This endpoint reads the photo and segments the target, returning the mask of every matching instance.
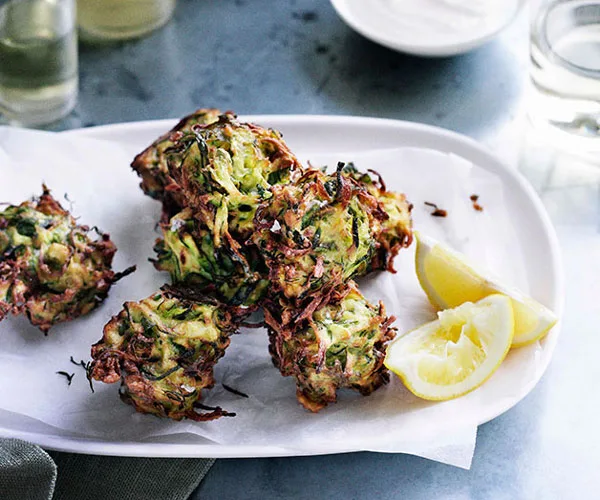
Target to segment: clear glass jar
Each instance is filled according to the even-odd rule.
[[[74,107],[77,99],[78,79],[77,42],[75,28],[75,0],[11,0],[0,4],[0,114],[10,123],[26,126],[36,126],[50,123],[67,115]]]
[[[77,15],[80,37],[84,41],[96,42],[124,40],[135,38],[145,35],[167,23],[172,16],[175,8],[176,0],[77,0]]]
[[[561,140],[570,142],[573,148],[600,151],[600,0],[539,0],[531,5],[531,67],[532,93],[528,101],[530,116],[533,122],[555,136],[557,132],[562,132],[558,136]]]

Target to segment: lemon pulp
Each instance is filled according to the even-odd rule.
[[[439,312],[437,320],[426,324],[396,339],[388,346],[385,361],[386,367],[399,376],[410,391],[422,398],[432,400],[446,400],[458,397],[475,389],[485,382],[497,369],[510,349],[514,333],[514,317],[511,299],[505,295],[493,294],[475,303],[467,302],[455,308]]]

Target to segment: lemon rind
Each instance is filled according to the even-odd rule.
[[[440,244],[446,252],[463,263],[467,268],[473,281],[481,283],[481,288],[489,291],[488,295],[500,293],[507,296],[514,301],[524,304],[528,301],[532,301],[542,312],[538,315],[542,327],[524,335],[515,335],[511,348],[519,348],[532,344],[543,339],[557,323],[558,319],[554,313],[542,304],[517,289],[507,287],[495,281],[485,277],[476,268],[461,257],[459,253],[430,237],[415,230],[416,249],[415,254],[415,266],[419,283],[431,304],[439,310],[448,309],[448,304],[444,301],[425,278],[424,263],[425,259],[419,259],[419,250],[422,245],[430,252]]]

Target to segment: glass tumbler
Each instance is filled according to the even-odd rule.
[[[91,42],[114,41],[136,38],[145,35],[167,23],[174,12],[176,0],[77,0],[78,20],[80,35],[83,40]]]
[[[553,0],[534,3],[531,7],[533,11],[531,26],[531,78],[533,85],[529,114],[533,122],[555,132],[562,132],[561,137],[575,147],[582,147],[588,150],[600,150],[600,0]]]
[[[25,126],[35,126],[50,123],[67,115],[73,108],[77,100],[78,82],[77,43],[75,27],[75,7],[74,0],[0,0],[0,112],[8,122]]]

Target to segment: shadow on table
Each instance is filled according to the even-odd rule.
[[[369,115],[428,122],[432,124],[443,126],[468,134],[480,131],[483,126],[490,126],[504,116],[511,113],[512,101],[519,96],[522,79],[515,76],[516,68],[514,57],[500,41],[495,41],[469,53],[453,57],[437,58],[424,58],[401,54],[378,45],[348,30],[331,33],[332,38],[312,46],[308,43],[304,51],[298,51],[299,63],[317,94],[323,94],[325,102],[334,102],[344,114]]]
[[[398,454],[359,453],[327,456],[261,459],[240,459],[218,460],[191,498],[195,500],[217,498],[236,498],[255,499],[278,498],[310,499],[319,498],[374,498],[385,499],[408,498],[519,498],[522,472],[532,460],[532,453],[538,453],[535,443],[537,439],[537,419],[543,405],[545,388],[543,383],[522,402],[505,414],[479,428],[477,445],[471,471],[465,470],[413,456]],[[240,478],[235,481],[228,481],[233,477]]]

